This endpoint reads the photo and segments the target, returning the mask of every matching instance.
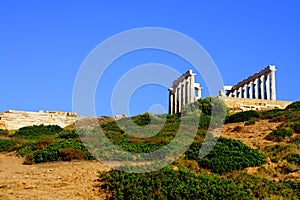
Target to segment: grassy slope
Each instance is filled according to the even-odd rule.
[[[159,197],[182,198],[188,198],[182,189],[174,186],[174,190],[168,187],[168,177],[183,177],[181,187],[183,188],[188,187],[191,193],[210,199],[230,197],[249,199],[257,198],[276,199],[284,198],[291,199],[299,199],[299,182],[293,180],[298,179],[300,154],[299,149],[300,142],[299,127],[300,111],[296,109],[288,109],[286,110],[275,110],[261,113],[253,118],[249,119],[245,122],[234,123],[225,125],[225,137],[229,137],[235,139],[240,139],[243,143],[222,139],[218,146],[219,150],[213,155],[206,157],[208,161],[215,159],[217,161],[211,165],[205,166],[196,158],[193,159],[183,156],[173,163],[173,168],[164,169],[148,176],[138,175],[131,176],[125,173],[114,171],[101,175],[101,179],[105,183],[103,187],[111,191],[115,197],[123,197],[125,190],[126,194],[125,197],[129,199],[130,195],[144,195],[140,188],[135,186],[135,182],[138,180],[142,181],[140,187],[145,188],[145,194],[151,192],[153,198]],[[40,136],[36,138],[19,136],[12,137],[10,140],[0,140],[0,151],[7,151],[16,150],[19,154],[28,157],[28,162],[34,162],[34,156],[36,153],[36,159],[46,151],[52,155],[45,155],[50,160],[38,160],[43,161],[81,159],[90,159],[91,157],[80,144],[80,140],[72,130],[67,131],[60,131]],[[168,116],[167,121],[159,133],[152,137],[143,139],[137,138],[124,133],[115,122],[103,123],[102,127],[105,131],[106,136],[115,144],[125,150],[136,152],[150,152],[159,149],[170,142],[174,137],[177,131],[180,121],[180,117],[176,115]],[[259,154],[266,157],[267,164],[257,163],[250,168],[236,167],[220,173],[214,169],[217,163],[225,164],[221,162],[228,154],[217,157],[224,148],[230,155],[236,157],[228,157],[230,162],[233,158],[242,158],[236,159],[236,166],[245,166],[241,164],[245,160],[244,155],[235,153],[235,148],[240,149],[247,149],[247,151],[252,152],[251,147],[255,149],[254,155]],[[292,135],[283,137],[279,140],[269,141],[266,136],[275,131],[276,127],[283,129],[292,129]],[[199,129],[194,141],[196,143],[202,143],[206,133],[205,120],[200,123],[202,128]],[[143,127],[149,123],[149,116],[145,115],[134,117],[134,122]],[[191,184],[195,180],[199,184],[204,184],[210,181],[210,185],[207,185],[208,191],[198,192]],[[258,145],[252,141],[253,135],[248,138],[242,136],[253,133],[257,132],[259,139],[265,145]],[[166,116],[156,116],[157,123],[152,124],[153,130],[157,130],[159,122]],[[133,128],[130,131],[137,134],[142,130]],[[88,135],[82,135],[82,139],[95,139]],[[216,188],[229,196],[222,196],[222,192],[217,194]],[[268,130],[261,127],[269,127],[268,124],[272,124]],[[225,183],[233,185],[230,187],[225,187]],[[55,152],[54,160],[51,152]],[[3,130],[2,135],[7,134]],[[135,161],[139,158],[131,158]],[[113,183],[117,183],[117,189]],[[252,160],[247,158],[248,163]],[[209,196],[209,194],[214,194],[214,196]],[[161,178],[155,178],[156,175]],[[248,144],[250,147],[243,144]]]

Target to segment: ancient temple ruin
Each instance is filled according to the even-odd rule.
[[[220,90],[220,94],[217,98],[223,99],[225,103],[231,112],[237,112],[249,110],[268,110],[276,108],[283,109],[293,102],[285,101],[278,101],[276,97],[276,84],[275,75],[276,69],[274,65],[270,65],[257,73],[256,73],[233,86],[225,86]],[[196,74],[192,74],[192,70],[189,70],[173,82],[172,88],[169,88],[169,113],[172,114],[176,113],[180,113],[184,105],[194,102],[201,98],[201,93],[202,89],[199,84],[194,82]]]
[[[201,88],[199,83],[195,83],[195,76],[197,75],[193,73],[192,70],[190,70],[180,76],[179,78],[174,81],[173,80],[173,84],[171,88],[169,88],[169,114],[171,114],[180,113],[184,105],[192,103],[201,98],[201,92],[202,88]]]
[[[260,99],[269,100],[276,100],[276,92],[275,73],[276,69],[274,65],[269,65],[264,69],[257,73],[247,78],[233,86],[225,86],[222,91],[221,89],[220,96],[238,98]]]

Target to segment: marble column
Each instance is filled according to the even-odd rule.
[[[255,95],[255,99],[258,99],[259,97],[259,86],[260,88],[259,84],[259,80],[257,77],[255,80],[255,87],[254,88],[255,92],[254,90]]]
[[[264,75],[261,75],[260,80],[260,95],[261,99],[265,99],[265,83],[264,79],[265,79]]]
[[[248,87],[248,98],[252,99],[253,97],[253,81],[250,81]]]
[[[243,98],[247,98],[247,90],[248,88],[246,83],[243,87]]]
[[[190,87],[190,101],[193,102],[194,102],[195,98],[194,84],[195,80],[195,75],[193,74],[191,74],[190,79],[190,84],[191,82]]]
[[[179,101],[178,98],[179,100],[178,87],[177,87],[173,90],[175,91],[174,96],[175,96],[175,100],[174,104],[175,102],[174,112],[177,113],[178,113],[178,105]]]
[[[270,74],[266,74],[265,77],[266,91],[266,99],[269,100],[271,99],[270,94]]]
[[[169,114],[174,114],[174,97],[173,90],[171,87],[169,90]]]
[[[275,77],[275,66],[274,69],[271,70],[270,74],[271,88],[270,87],[271,91],[271,100],[276,100],[276,92]]]
[[[181,103],[182,98],[181,83],[181,81],[178,85],[178,112],[180,113],[181,112],[181,108],[182,102]]]
[[[191,103],[190,96],[190,79],[189,76],[187,80],[186,81],[186,85],[185,83],[186,87],[186,104],[187,104]]]
[[[185,98],[186,93],[185,92],[185,82],[183,82],[185,81],[181,82],[181,92],[182,90],[181,98],[181,111],[183,107],[184,107],[186,99]]]
[[[239,87],[239,96],[237,97],[242,98],[242,94],[243,90],[242,92],[242,87]]]

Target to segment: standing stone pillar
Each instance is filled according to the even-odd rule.
[[[238,98],[238,90],[235,90],[235,98]]]
[[[276,72],[275,66],[270,66],[270,70],[271,70],[270,74],[271,88],[270,87],[271,91],[271,100],[276,100],[276,92],[275,77],[275,70]]]
[[[270,74],[266,74],[265,77],[266,91],[266,99],[269,100],[271,99],[270,94]]]
[[[195,97],[194,85],[195,79],[195,75],[193,74],[191,74],[190,79],[190,84],[191,82],[190,87],[190,98],[193,103],[195,99]]]
[[[185,84],[183,81],[181,84],[181,92],[182,90],[181,99],[182,97],[181,102],[181,112],[183,107],[184,107],[185,103],[185,93],[186,95],[185,90]]]
[[[255,93],[255,99],[259,99],[259,91],[260,85],[259,84],[259,80],[257,77],[255,80],[255,89],[254,87]]]
[[[178,102],[179,96],[178,92],[178,88],[177,86],[174,90],[174,94],[175,100],[174,105],[175,103],[174,112],[177,113],[178,113]]]
[[[186,100],[186,104],[189,104],[191,101],[190,96],[189,92],[190,94],[190,79],[188,76],[188,80],[187,78],[185,85],[186,85],[185,91],[186,89],[186,97],[185,95]]]
[[[239,96],[237,97],[242,98],[242,87],[240,87],[239,90]]]
[[[171,88],[169,88],[169,114],[174,114],[174,98],[173,89]]]
[[[182,100],[181,102],[182,98],[182,93],[181,88],[182,90],[181,85],[181,83],[179,83],[178,86],[178,112],[181,112]]]
[[[253,97],[253,81],[250,81],[248,87],[249,91],[248,89],[248,98],[252,99]]]
[[[260,80],[260,93],[261,99],[265,99],[265,86],[264,75],[261,75]]]
[[[248,88],[246,83],[243,87],[243,98],[247,98],[247,90]]]

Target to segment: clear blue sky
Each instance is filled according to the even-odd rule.
[[[35,111],[40,109],[47,110],[54,110],[71,111],[73,86],[76,76],[82,62],[92,49],[102,41],[115,34],[129,29],[143,27],[162,27],[179,31],[193,38],[205,48],[217,65],[222,75],[224,83],[228,85],[234,84],[268,65],[273,64],[277,66],[277,95],[278,99],[295,101],[300,99],[299,79],[300,71],[299,61],[300,53],[300,1],[289,1],[195,1],[67,1],[11,1],[0,1],[0,65],[1,73],[0,112],[9,109],[28,110]],[[116,83],[123,73],[140,64],[152,62],[170,65],[180,72],[184,72],[190,68],[189,64],[173,55],[158,51],[150,50],[130,54],[116,61],[99,84],[99,88],[106,88],[96,92],[97,110],[97,115],[111,115],[110,103],[112,84]],[[162,104],[167,110],[168,96],[167,89],[156,85],[148,85],[136,91],[130,101],[130,114],[135,114],[147,111],[152,104]],[[203,82],[198,76],[198,81]]]

